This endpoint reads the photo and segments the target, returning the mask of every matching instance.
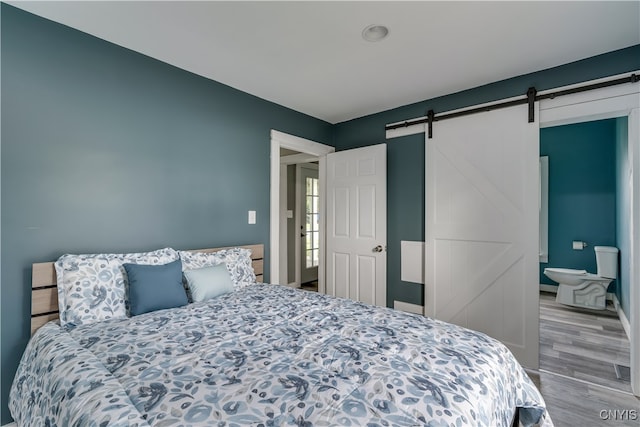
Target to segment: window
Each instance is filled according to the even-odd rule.
[[[305,249],[306,255],[306,268],[317,267],[319,262],[319,212],[318,203],[319,199],[318,188],[318,178],[306,177],[305,188],[305,207],[306,219],[305,223],[306,245]]]

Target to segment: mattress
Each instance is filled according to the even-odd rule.
[[[19,426],[242,426],[246,425],[355,426],[425,425],[430,426],[510,426],[517,407],[522,425],[553,426],[539,392],[506,346],[484,334],[426,317],[277,285],[256,284],[201,303],[75,327],[62,328],[51,321],[36,332],[25,350],[10,393],[10,410]]]

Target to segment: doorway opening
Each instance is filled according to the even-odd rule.
[[[545,213],[541,202],[540,311],[540,369],[631,393],[630,374],[630,351],[629,338],[622,324],[629,324],[619,300],[628,304],[630,229],[630,209],[624,209],[630,199],[628,156],[627,116],[544,128],[540,130],[540,155],[547,159],[547,180],[541,178],[541,193],[541,200],[547,200]],[[590,281],[585,279],[596,277],[605,266],[606,257],[600,256],[600,262],[596,262],[596,255],[603,247],[620,253],[608,258],[617,270],[616,278]],[[547,268],[558,269],[584,277],[579,284],[563,285],[559,293],[558,283],[547,275],[555,276],[552,272],[545,273]],[[543,224],[546,215],[548,219],[546,234]]]
[[[295,257],[296,273],[300,269],[300,286],[305,289],[318,291],[318,275],[320,252],[324,251],[320,244],[320,230],[319,225],[320,209],[319,196],[320,186],[318,174],[318,163],[296,164],[296,205],[297,209],[296,222],[296,237],[300,239],[300,249]]]
[[[282,175],[280,201],[280,215],[282,226],[280,237],[280,249],[283,256],[280,260],[280,281],[288,286],[318,291],[318,273],[320,266],[320,253],[324,250],[320,241],[320,194],[321,186],[319,178],[319,167],[317,157],[313,157],[288,149],[280,148],[280,160],[283,171]]]
[[[271,232],[270,247],[270,283],[302,287],[304,274],[308,282],[315,282],[314,290],[325,293],[324,272],[324,250],[325,228],[324,217],[325,201],[324,186],[326,170],[326,155],[335,151],[333,147],[277,131],[271,130],[271,151],[270,228]],[[309,201],[311,210],[307,213],[306,204],[307,198],[306,177],[303,181],[303,172],[307,169],[315,170],[316,174],[312,175],[311,190]],[[306,262],[308,253],[315,273],[309,273]],[[311,244],[307,252],[307,240]],[[307,228],[307,216],[310,222]]]
[[[546,99],[540,102],[540,128],[543,128],[609,119],[626,118],[627,122],[625,127],[627,134],[625,139],[627,145],[628,175],[623,179],[628,186],[625,194],[629,197],[628,204],[624,209],[629,213],[629,246],[627,250],[629,263],[628,268],[620,271],[628,271],[629,282],[628,303],[628,328],[627,332],[630,343],[630,384],[633,395],[640,396],[640,317],[637,313],[640,306],[640,293],[636,287],[640,281],[640,266],[637,261],[640,248],[640,161],[640,108],[640,88],[636,85],[617,85],[551,99]],[[550,170],[554,166],[550,160]],[[577,235],[575,240],[581,241]],[[602,81],[617,77],[613,76]],[[626,376],[626,371],[620,373]],[[611,204],[616,204],[612,199]],[[597,83],[598,80],[589,83]]]

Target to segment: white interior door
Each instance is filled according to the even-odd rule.
[[[506,344],[522,364],[531,368],[538,368],[538,346],[539,342],[538,199],[539,123],[527,123],[527,106],[523,105],[442,121],[434,125],[433,139],[426,139],[425,201],[426,209],[425,315],[484,332]]]
[[[386,306],[386,143],[327,154],[327,223],[326,245],[327,249],[326,264],[326,293],[340,297],[344,297],[380,306]]]

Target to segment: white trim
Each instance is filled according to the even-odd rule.
[[[629,340],[631,340],[631,332],[630,327],[631,329],[630,323],[624,312],[616,295],[614,293],[613,298],[613,303],[622,325]]]
[[[17,424],[15,422],[11,422],[13,423],[6,424],[1,427],[17,427]]]
[[[309,154],[320,157],[335,151],[335,148],[321,143],[291,135],[275,130],[271,130],[271,134],[272,148],[273,146],[273,142],[277,142],[279,146],[278,148],[285,148],[307,154]],[[279,159],[279,150],[278,152],[278,161]]]
[[[640,397],[640,108],[634,108],[628,117],[628,137],[629,159],[631,170],[631,228],[631,247],[629,260],[630,276],[630,310],[631,373],[631,385],[635,395]]]
[[[269,283],[280,283],[280,277],[279,271],[280,263],[280,151],[281,147],[318,157],[319,165],[319,179],[322,184],[320,188],[320,196],[321,212],[324,208],[324,187],[326,168],[325,163],[327,154],[335,151],[336,148],[275,130],[271,130],[270,187],[270,271]],[[318,276],[319,292],[324,292],[324,268],[319,268]],[[324,230],[324,215],[320,216],[320,229]],[[324,255],[321,250],[320,257],[320,265],[324,267]],[[324,248],[324,233],[320,232],[320,241]]]
[[[558,286],[545,284],[540,284],[540,291],[542,291],[550,293],[557,293]]]
[[[572,104],[568,104],[562,100],[562,104],[559,103],[560,100],[545,100],[541,101],[540,117],[541,123],[541,128],[565,125],[589,121],[600,120],[624,116],[628,115],[631,110],[640,104],[640,96],[637,92],[617,95],[623,87],[619,86],[614,87],[594,90],[589,93],[595,97],[590,101],[582,101]],[[585,92],[578,95],[585,95]],[[561,111],[554,111],[557,109]]]

